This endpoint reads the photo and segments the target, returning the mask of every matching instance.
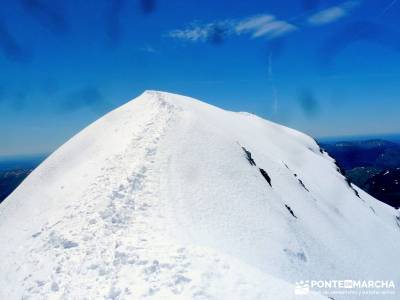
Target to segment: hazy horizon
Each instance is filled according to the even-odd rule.
[[[344,141],[363,141],[375,139],[380,139],[400,143],[400,133],[392,133],[388,134],[384,133],[385,134],[358,135],[336,136],[312,137],[318,142],[328,142],[328,143]],[[53,153],[57,148],[48,152],[38,153],[30,153],[8,154],[0,154],[0,162],[15,161],[19,162],[21,160],[27,160],[29,163],[31,159],[34,160],[41,161]]]

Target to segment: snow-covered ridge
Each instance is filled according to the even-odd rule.
[[[27,296],[36,299],[294,299],[294,281],[313,279],[338,279],[393,280],[400,286],[400,273],[395,262],[400,251],[400,221],[399,212],[373,198],[345,180],[332,159],[309,136],[250,114],[229,112],[191,98],[163,92],[147,91],[137,98],[99,119],[62,146],[34,171],[13,194],[0,205],[0,258],[1,262],[0,299],[20,299]],[[324,297],[311,293],[306,299],[318,299]]]

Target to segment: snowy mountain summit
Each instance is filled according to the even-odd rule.
[[[229,112],[191,98],[162,92],[148,91],[132,101],[100,118],[61,147],[34,171],[0,206],[0,299],[224,299],[234,300],[261,299],[328,299],[320,293],[304,291],[305,296],[296,295],[296,283],[311,280],[392,280],[399,288],[400,220],[399,212],[373,198],[346,180],[332,158],[311,138],[301,133],[250,114]],[[328,295],[333,299],[366,299],[358,296],[343,295]]]

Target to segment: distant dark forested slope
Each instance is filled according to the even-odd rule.
[[[346,176],[355,184],[379,200],[397,208],[400,208],[400,142],[381,139],[369,139],[367,140],[335,141],[329,142],[322,142],[321,147],[325,149],[338,163],[346,171]]]

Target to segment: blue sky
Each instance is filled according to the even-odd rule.
[[[164,90],[188,95],[227,109],[237,111],[248,111],[308,133],[316,137],[400,132],[399,112],[400,78],[400,36],[399,25],[400,1],[387,0],[375,1],[284,0],[280,1],[142,0],[97,0],[79,1],[22,0],[2,2],[0,19],[0,155],[47,153],[52,151],[101,115],[135,97],[146,89]]]

